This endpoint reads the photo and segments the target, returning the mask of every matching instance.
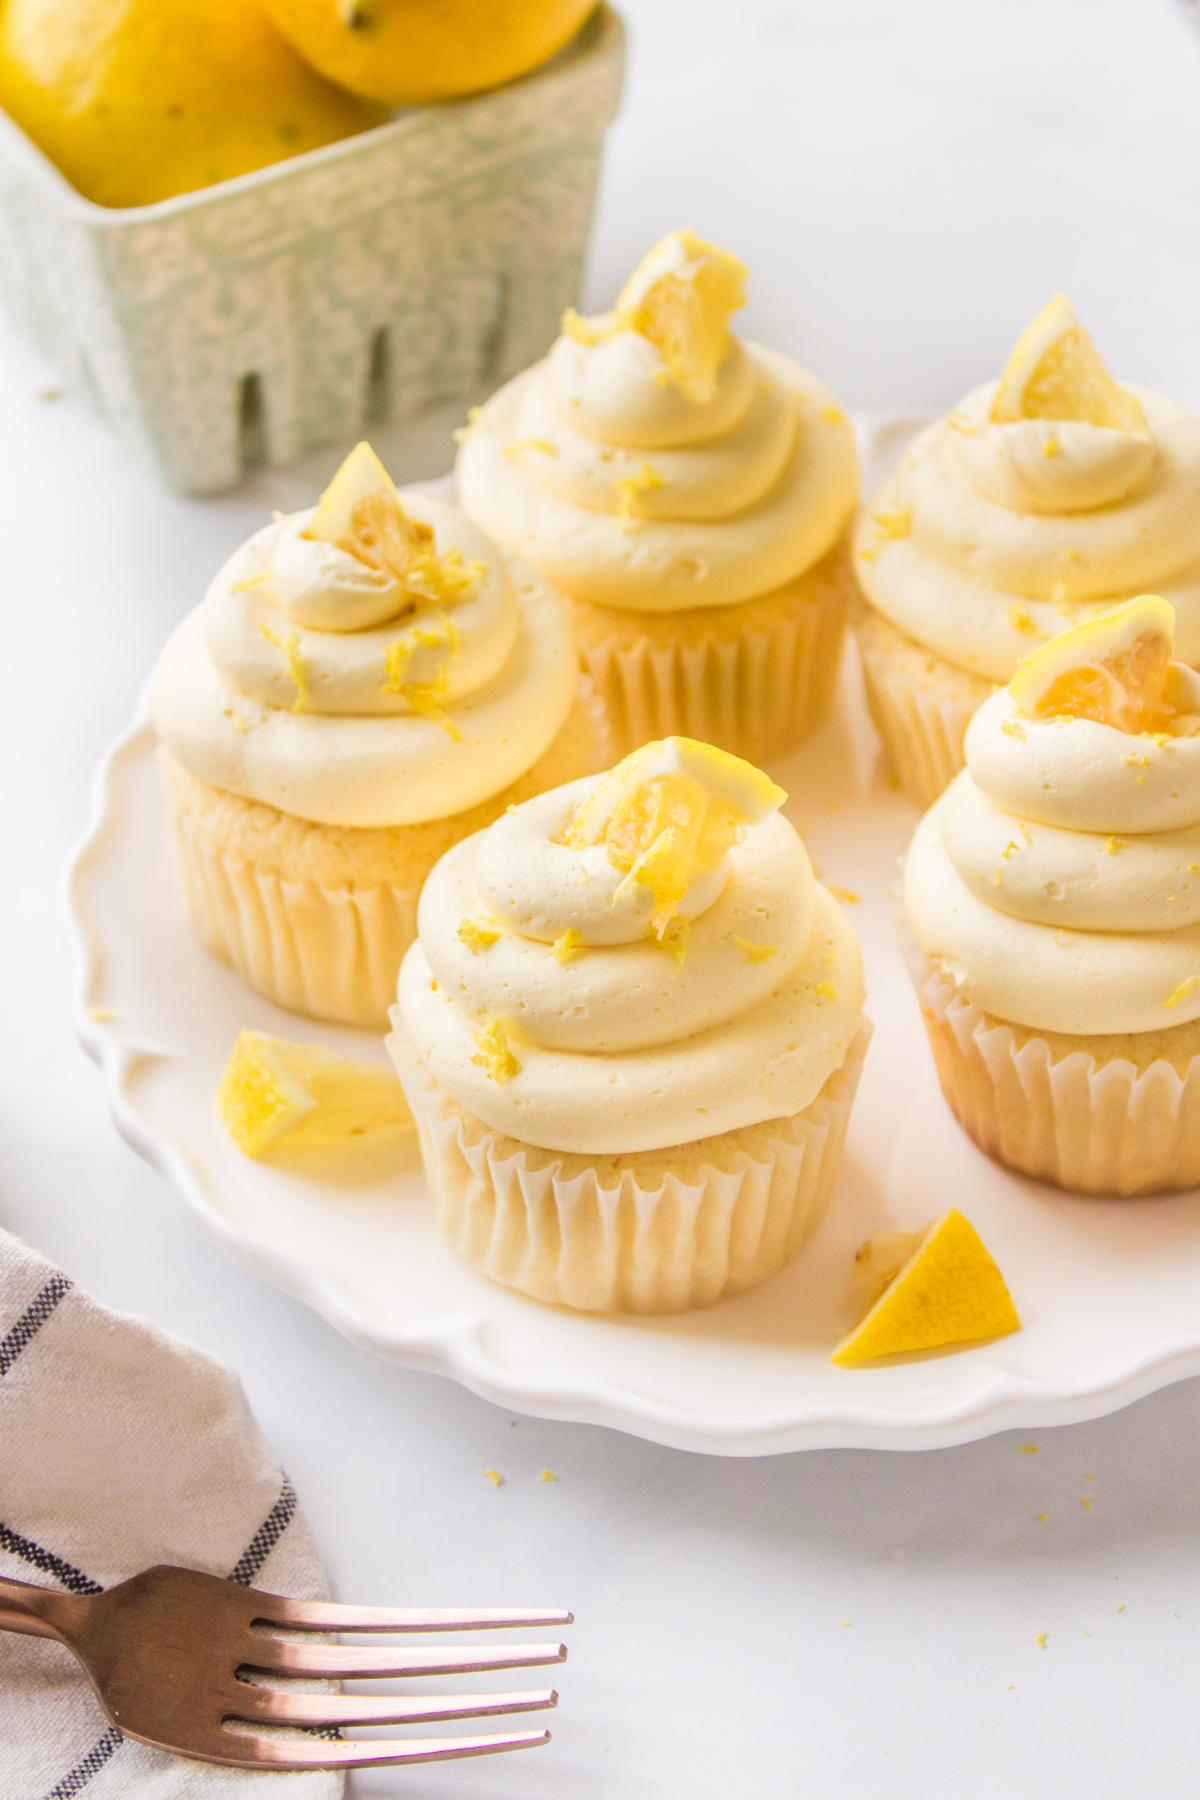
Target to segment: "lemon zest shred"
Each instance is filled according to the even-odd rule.
[[[558,1478],[550,1469],[544,1468],[541,1472],[538,1478],[539,1482],[548,1483],[556,1482]]]
[[[494,1469],[488,1468],[481,1470],[481,1474],[497,1489],[504,1484],[504,1476]]]
[[[1117,855],[1126,846],[1115,836],[1110,835],[1107,839],[1105,847],[1106,853],[1110,855]]]
[[[461,921],[457,929],[457,938],[476,955],[501,938],[502,933],[500,928],[485,919],[474,919],[468,918]]]
[[[1006,719],[1001,721],[1001,729],[1005,734],[1017,739],[1024,741],[1027,736],[1025,729],[1019,721]]]
[[[860,904],[861,896],[855,892],[835,883],[826,883],[827,891],[836,899],[844,904]]]
[[[307,678],[300,655],[300,639],[298,633],[292,632],[283,641],[265,622],[259,621],[259,630],[264,639],[283,652],[287,670],[296,688],[296,696],[290,710],[295,714],[304,711],[309,691]]]
[[[675,914],[667,920],[660,934],[652,927],[649,935],[652,942],[670,956],[677,972],[681,968],[686,957],[690,930],[690,922],[681,915]]]
[[[557,447],[547,439],[536,437],[531,437],[518,440],[505,448],[504,452],[505,458],[510,458],[527,449],[536,450],[551,456],[558,456]]]
[[[501,1087],[520,1071],[521,1066],[511,1050],[503,1022],[492,1016],[482,1032],[472,1035],[480,1053],[470,1058],[473,1064],[484,1068],[489,1079]]]
[[[753,965],[760,964],[779,952],[780,946],[772,944],[760,944],[734,933],[730,933],[730,942],[743,953],[749,963]]]
[[[818,999],[828,999],[835,1000],[840,997],[838,990],[831,982],[825,980],[815,985],[813,992]]]
[[[230,592],[245,591],[260,585],[270,580],[272,576],[271,568],[266,568],[254,575],[246,577],[230,583]]]
[[[552,948],[552,955],[555,961],[561,964],[568,963],[577,952],[581,939],[581,933],[575,928],[568,928],[559,938],[554,941]]]
[[[821,407],[821,416],[826,422],[836,425],[845,422],[845,413],[841,408],[831,405]]]
[[[647,461],[643,460],[639,471],[617,482],[616,487],[618,498],[617,519],[618,527],[623,531],[630,531],[639,517],[634,510],[636,498],[640,493],[662,488],[663,482]]]
[[[1008,620],[1014,629],[1027,635],[1041,636],[1039,629],[1027,610],[1016,604],[1008,606],[1007,613]]]
[[[479,406],[473,406],[468,409],[466,424],[455,429],[452,434],[454,442],[461,444],[468,442],[479,435],[483,429],[480,422],[483,414],[483,408]]]
[[[1200,976],[1190,976],[1185,979],[1163,1003],[1165,1008],[1173,1008],[1187,997],[1200,983]]]

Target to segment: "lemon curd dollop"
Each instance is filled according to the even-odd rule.
[[[967,999],[998,1018],[1029,1027],[1083,1036],[1155,1031],[1200,1017],[1200,676],[1173,659],[1173,611],[1159,596],[1148,595],[1078,624],[1033,652],[976,715],[966,733],[966,768],[921,822],[907,861],[904,898],[919,943]]]
[[[547,1149],[603,1154],[665,1148],[803,1110],[841,1063],[860,1023],[863,991],[860,953],[849,922],[815,878],[800,838],[777,810],[786,795],[754,766],[705,744],[678,737],[644,746],[606,775],[577,782],[526,803],[446,854],[425,886],[419,910],[419,937],[400,971],[399,1018],[433,1077],[458,1103],[499,1131]]]
[[[1003,684],[1034,646],[1148,588],[1157,591],[1175,610],[1175,649],[1182,663],[1200,662],[1200,422],[1170,399],[1114,380],[1067,298],[1058,295],[1021,335],[1000,378],[973,391],[945,418],[920,435],[865,511],[856,533],[855,570],[868,601],[910,638],[967,673]]]

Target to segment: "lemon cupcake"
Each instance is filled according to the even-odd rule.
[[[669,1313],[710,1304],[772,1276],[801,1250],[828,1206],[867,1040],[860,950],[849,922],[814,874],[798,834],[776,811],[785,794],[750,765],[705,745],[678,738],[645,746],[601,779],[583,779],[528,802],[448,852],[428,880],[419,908],[419,937],[402,966],[390,1048],[418,1129],[441,1228],[465,1261],[536,1298],[595,1312]]]
[[[1173,614],[1161,597],[1145,596],[1067,631],[1023,660],[1009,686],[986,701],[966,730],[966,767],[922,821],[907,860],[904,889],[910,935],[905,945],[945,1096],[963,1126],[987,1154],[1024,1173],[1087,1193],[1130,1195],[1185,1188],[1200,1184],[1200,675],[1172,659]]]
[[[152,715],[161,742],[164,783],[193,926],[204,944],[271,1000],[299,1012],[361,1025],[385,1022],[402,956],[415,935],[416,903],[423,881],[444,851],[512,805],[608,761],[602,715],[581,689],[573,632],[561,601],[531,568],[498,550],[457,508],[415,493],[398,494],[368,445],[357,447],[314,509],[275,520],[235,553],[162,652],[152,685]]]
[[[963,766],[962,736],[972,715],[1038,642],[1151,587],[1175,607],[1180,660],[1200,663],[1200,422],[1170,399],[1114,382],[1065,299],[1058,297],[1042,312],[1019,341],[1000,380],[976,389],[947,417],[920,436],[860,518],[854,564],[865,604],[857,608],[855,624],[870,706],[905,794],[926,808]]]
[[[642,263],[607,316],[586,321],[570,313],[548,358],[503,387],[468,427],[458,461],[459,493],[466,511],[492,536],[527,559],[569,599],[583,656],[622,748],[682,732],[760,760],[782,753],[811,732],[827,711],[838,662],[850,577],[842,539],[857,499],[857,460],[851,428],[833,392],[785,357],[731,335],[729,315],[744,303],[745,268],[732,257],[684,231],[670,234]]]

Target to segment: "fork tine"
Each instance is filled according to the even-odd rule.
[[[561,1663],[566,1659],[566,1646],[559,1644],[501,1645],[489,1651],[445,1648],[379,1647],[299,1644],[264,1636],[252,1638],[253,1650],[241,1666],[248,1670],[263,1673],[344,1680],[443,1674],[460,1674]]]
[[[303,1747],[294,1740],[229,1734],[231,1746],[245,1744],[253,1758],[233,1766],[270,1768],[278,1772],[292,1772],[389,1766],[423,1762],[439,1762],[541,1745],[549,1741],[549,1731],[479,1737],[460,1737],[380,1741],[361,1740],[328,1743],[320,1749]]]
[[[342,1605],[261,1594],[262,1608],[257,1618],[267,1623],[301,1629],[335,1632],[358,1631],[374,1632],[447,1631],[504,1628],[564,1627],[574,1622],[572,1613],[563,1610],[506,1608],[480,1609],[392,1608]]]
[[[248,1723],[270,1723],[303,1727],[374,1725],[430,1722],[488,1716],[553,1708],[559,1699],[554,1689],[478,1695],[455,1695],[428,1699],[406,1696],[369,1697],[345,1695],[310,1695],[246,1686],[245,1697],[232,1702],[227,1716]]]

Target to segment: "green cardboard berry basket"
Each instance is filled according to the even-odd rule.
[[[378,128],[200,191],[139,208],[107,209],[85,200],[6,115],[0,114],[0,293],[12,313],[132,450],[178,490],[203,493],[233,486],[248,463],[286,464],[308,447],[502,380],[545,353],[565,307],[577,298],[606,128],[618,110],[625,36],[618,16],[603,4],[569,48],[529,77],[465,101],[405,111]]]

